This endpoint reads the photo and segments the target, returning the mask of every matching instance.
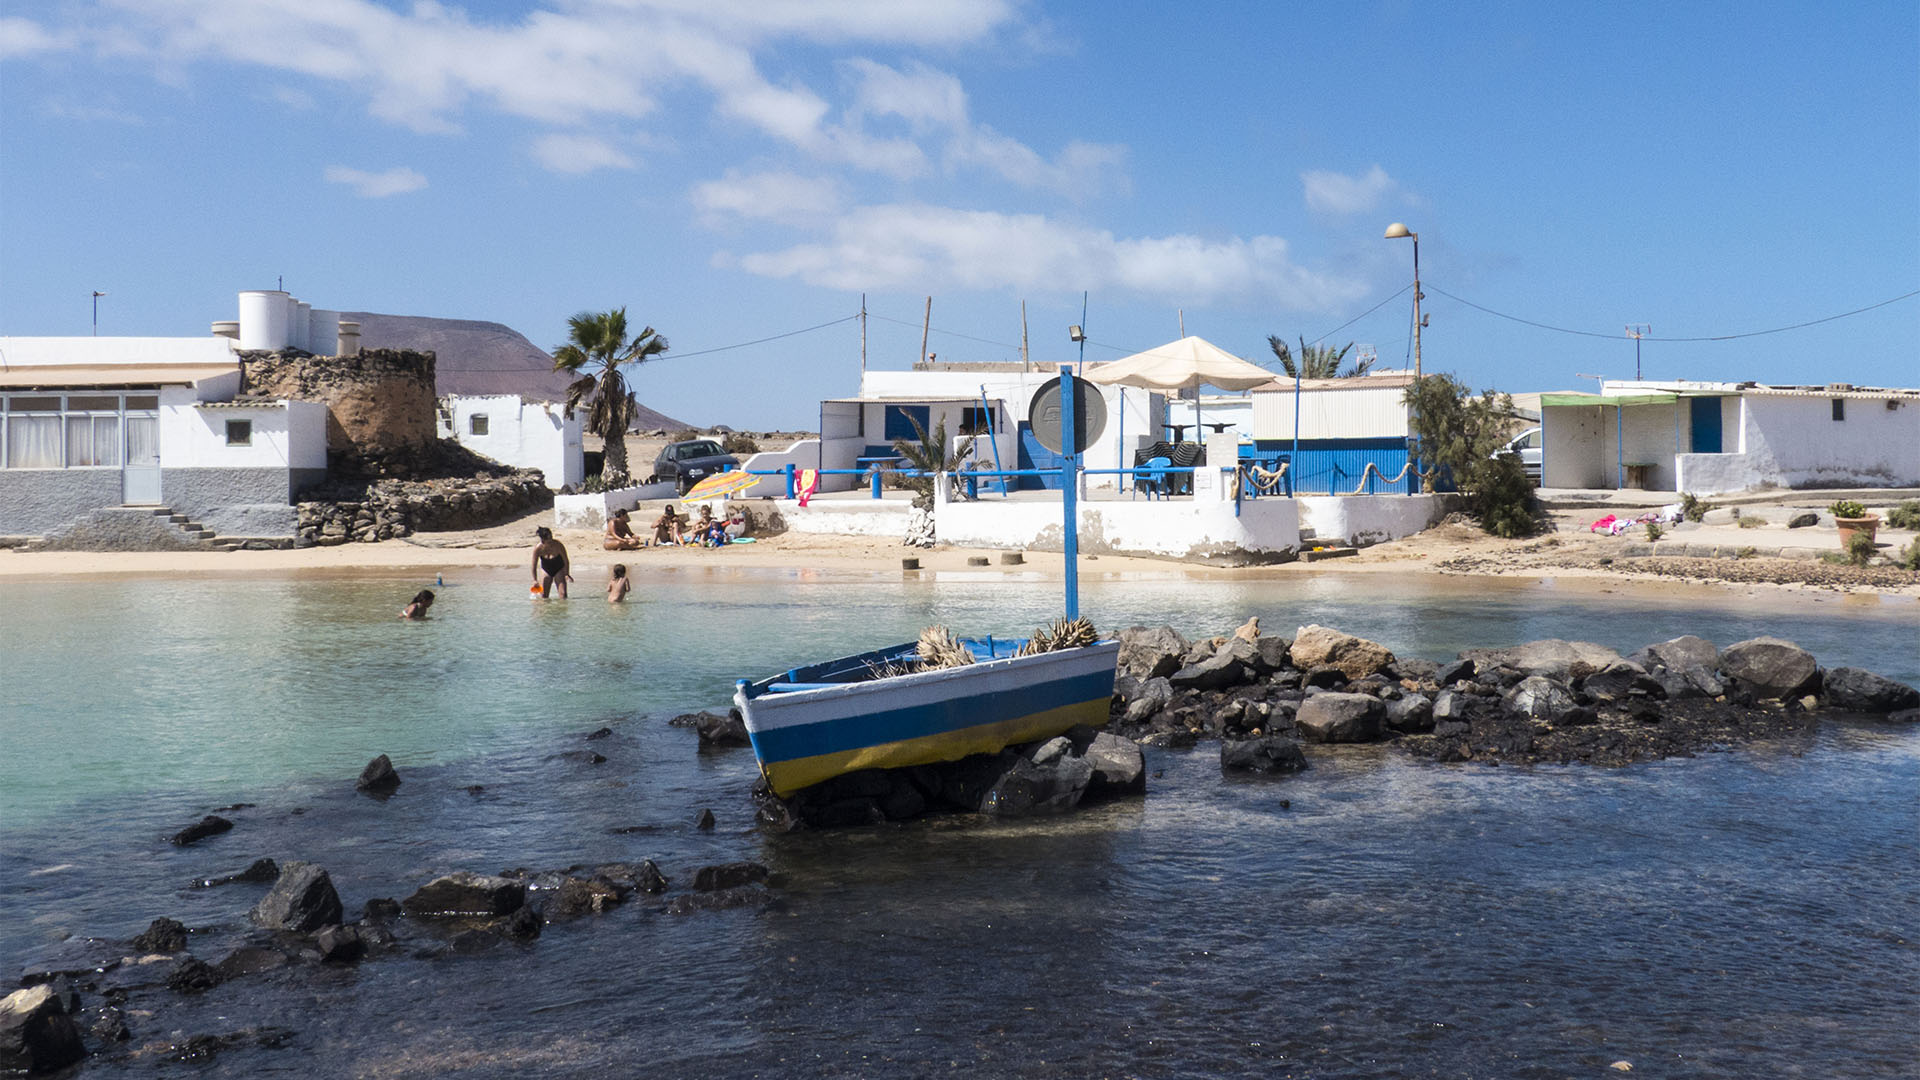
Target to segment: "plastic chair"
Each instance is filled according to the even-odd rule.
[[[1136,469],[1135,473],[1149,499],[1156,497],[1166,499],[1170,496],[1169,471],[1172,464],[1168,457],[1152,457]]]

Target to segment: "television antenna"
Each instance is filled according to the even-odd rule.
[[[1635,376],[1636,382],[1642,380],[1641,365],[1640,340],[1643,336],[1651,333],[1651,326],[1647,324],[1630,324],[1625,327],[1626,332],[1635,342],[1635,355],[1636,359]]]

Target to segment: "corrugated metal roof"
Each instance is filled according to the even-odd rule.
[[[1911,400],[1920,401],[1920,389],[1907,389],[1856,387],[1842,390],[1815,386],[1755,386],[1738,389],[1737,393],[1745,395],[1790,397],[1859,399],[1874,400]]]
[[[1334,390],[1368,390],[1402,388],[1410,386],[1416,381],[1411,373],[1388,375],[1373,375],[1328,379],[1308,379],[1300,381],[1300,390],[1305,391]],[[1293,393],[1295,380],[1280,375],[1269,383],[1252,388],[1252,393],[1282,392]]]

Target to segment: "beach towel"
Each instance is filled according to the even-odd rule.
[[[803,508],[807,506],[811,496],[817,488],[819,476],[817,470],[811,469],[804,469],[800,471],[798,482],[798,505]]]
[[[1590,532],[1611,534],[1616,520],[1616,515],[1610,514],[1595,521],[1589,526]]]

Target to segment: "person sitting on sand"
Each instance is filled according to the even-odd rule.
[[[662,513],[653,523],[655,543],[677,545],[685,542],[682,531],[682,522],[672,506],[664,507]]]
[[[618,509],[607,522],[603,543],[604,550],[637,550],[643,546],[640,538],[635,535],[628,520],[629,514],[626,509]]]
[[[719,546],[727,542],[723,523],[714,518],[711,504],[702,504],[699,515],[692,527],[692,539],[701,545],[710,547]]]
[[[631,583],[627,575],[627,567],[623,564],[616,564],[612,567],[611,575],[607,588],[607,602],[612,603],[622,603],[631,590]]]
[[[751,521],[743,507],[736,505],[732,507],[724,526],[724,532],[729,540],[737,540],[744,536],[750,531]]]
[[[533,577],[543,599],[549,597],[557,586],[559,598],[567,598],[567,583],[571,580],[569,556],[564,545],[554,537],[550,529],[544,526],[535,529],[539,542],[533,550],[532,567]]]
[[[432,606],[436,595],[430,590],[421,590],[414,597],[400,612],[400,619],[414,621],[424,620],[427,616],[428,609]]]

